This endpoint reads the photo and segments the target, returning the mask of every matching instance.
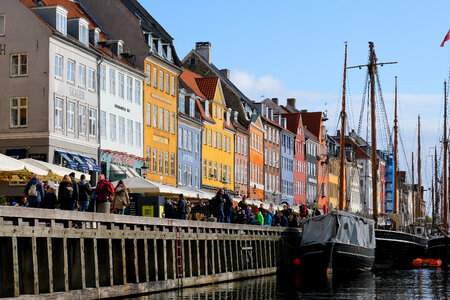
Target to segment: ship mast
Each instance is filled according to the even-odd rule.
[[[345,99],[346,93],[345,95],[346,89],[346,79],[347,57],[347,41],[345,44],[344,74],[343,77],[342,107],[341,112],[341,123],[340,146],[340,168],[339,172],[340,176],[339,187],[339,210],[344,210],[345,206],[345,147],[345,131],[346,113],[345,109],[346,105]]]
[[[422,193],[421,195],[422,190],[421,185],[421,153],[420,124],[420,114],[418,117],[418,160],[417,164],[418,180],[418,196],[416,200],[416,220],[420,218],[422,213],[421,206],[421,201]]]
[[[446,85],[446,81],[444,81],[444,132],[443,143],[444,161],[444,165],[443,170],[444,168],[443,191],[443,202],[444,206],[443,219],[443,227],[446,231],[447,227],[447,211],[448,207],[447,200],[448,196],[447,195],[447,149],[448,145],[447,136],[447,98]]]
[[[395,106],[394,127],[394,190],[394,207],[393,211],[394,215],[398,213],[398,197],[397,193],[398,183],[397,173],[398,165],[397,157],[398,157],[397,149],[398,145],[398,126],[397,105],[397,76],[395,76]],[[397,229],[397,225],[395,221],[393,223],[393,229],[395,230]]]
[[[416,210],[415,205],[415,190],[414,181],[415,183],[414,176],[414,154],[412,151],[412,211],[413,209],[412,213],[413,225],[415,221]]]
[[[373,218],[375,222],[375,228],[377,228],[378,212],[378,190],[377,171],[378,169],[376,157],[376,151],[377,147],[376,140],[376,126],[375,87],[375,78],[376,60],[373,43],[369,42],[370,51],[369,64],[368,69],[370,81],[370,95],[371,117],[371,153],[372,175],[372,194],[373,214]]]
[[[439,197],[438,188],[438,184],[437,161],[437,148],[435,145],[434,170],[435,168],[434,181],[434,193],[433,220],[433,229],[437,221],[436,220],[437,213],[439,206]]]

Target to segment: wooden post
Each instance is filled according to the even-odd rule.
[[[82,285],[81,283],[82,289],[86,289],[86,279],[85,254],[84,247],[85,249],[84,242],[84,238],[80,238],[80,253],[81,271],[81,277]]]
[[[145,278],[146,282],[148,282],[150,281],[149,272],[149,265],[148,248],[148,239],[145,238],[143,239],[144,243],[144,250],[145,268]]]
[[[113,286],[114,281],[113,264],[113,253],[112,240],[110,237],[108,240],[109,259],[109,264],[110,286]]]
[[[39,293],[39,277],[38,264],[37,249],[37,245],[36,236],[32,236],[32,254],[33,274],[33,279],[34,295],[38,295]]]
[[[13,264],[13,271],[14,291],[14,296],[17,297],[20,295],[19,273],[19,268],[18,249],[18,245],[17,238],[16,236],[12,236],[12,244]]]
[[[94,263],[95,281],[95,287],[98,288],[99,288],[99,274],[98,257],[97,244],[97,240],[95,237],[93,240]]]
[[[46,239],[47,241],[47,255],[48,263],[49,289],[49,293],[53,293],[54,291],[53,272],[53,265],[52,246],[52,241],[51,237],[47,237]]]

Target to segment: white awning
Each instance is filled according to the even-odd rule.
[[[133,177],[141,177],[141,175],[139,175],[139,173],[133,168],[128,168],[129,172],[135,176]]]
[[[0,174],[5,177],[17,175],[29,175],[36,174],[42,176],[47,176],[49,172],[41,168],[13,158],[2,154],[0,154]]]
[[[64,176],[69,174],[73,172],[74,174],[75,172],[75,178],[79,180],[80,180],[81,175],[85,175],[87,181],[91,180],[90,179],[90,175],[77,171],[57,165],[29,158],[25,159],[20,160],[22,161],[33,166],[46,170],[48,172],[50,172],[49,177],[53,180],[61,180]]]

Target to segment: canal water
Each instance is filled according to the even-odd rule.
[[[143,300],[156,299],[212,299],[216,300],[233,299],[251,300],[256,299],[365,299],[446,299],[450,296],[449,276],[447,271],[439,270],[416,269],[412,270],[405,270],[375,271],[370,273],[355,275],[342,274],[333,276],[329,275],[320,278],[307,276],[286,276],[278,275],[262,277],[240,281],[231,282],[192,288],[188,288],[178,291],[172,291],[163,293],[151,294],[130,299],[139,299]]]

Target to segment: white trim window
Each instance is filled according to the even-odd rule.
[[[217,148],[217,133],[215,130],[213,134],[214,140],[214,148]]]
[[[155,105],[153,105],[153,126],[154,128],[158,128],[158,107]]]
[[[88,29],[87,25],[79,23],[79,41],[85,45],[87,48],[89,45],[89,36]]]
[[[95,109],[89,109],[89,134],[93,136],[97,135],[96,134],[96,130],[97,114],[97,110]]]
[[[79,108],[79,133],[82,134],[86,134],[87,127],[86,116],[86,106],[80,105]]]
[[[226,138],[228,139],[228,151],[230,154],[231,150],[231,141],[230,137]]]
[[[131,77],[127,76],[126,85],[127,83],[127,100],[131,102],[133,101],[133,79]]]
[[[55,122],[55,128],[63,129],[63,100],[59,98],[55,98],[55,117],[54,115]]]
[[[67,130],[72,132],[75,131],[75,103],[71,102],[67,102],[66,119],[67,117]]]
[[[212,146],[212,132],[209,128],[208,130],[208,138],[209,144],[207,145]]]
[[[95,70],[91,68],[89,68],[88,73],[88,89],[93,90],[95,90]]]
[[[127,122],[127,142],[129,145],[133,145],[133,121],[128,119]]]
[[[124,74],[123,74],[119,72],[118,75],[118,95],[120,98],[124,98],[124,80]]]
[[[55,77],[62,79],[63,75],[63,57],[57,54],[55,54],[55,70],[54,68]]]
[[[112,114],[110,114],[110,140],[112,141],[116,141],[116,115]]]
[[[188,140],[187,129],[183,129],[183,148],[181,149],[188,150]]]
[[[192,152],[193,149],[192,148],[193,141],[192,132],[190,131],[188,131],[188,151]]]
[[[135,138],[136,146],[140,147],[142,146],[141,133],[141,123],[137,122],[135,122]]]
[[[164,129],[164,110],[165,109],[161,108],[159,110],[159,129],[162,130]]]
[[[110,69],[109,72],[109,90],[110,94],[111,94],[115,95],[116,91],[116,78],[115,71],[114,69]]]
[[[83,87],[84,89],[86,86],[86,66],[85,66],[81,64],[79,66],[79,71],[78,78],[79,78],[78,82],[79,86]]]
[[[195,133],[195,146],[194,150],[195,148],[195,153],[199,153],[199,134],[197,133]]]
[[[67,35],[67,11],[61,12],[63,11],[57,11],[56,14],[56,30],[60,32],[61,34],[66,35]]]
[[[173,76],[171,76],[171,95],[174,96],[175,94],[175,77]]]
[[[183,130],[180,126],[178,129],[178,147],[179,149],[183,149]]]
[[[151,126],[151,105],[150,103],[146,103],[146,124],[147,126]]]
[[[165,155],[164,164],[165,168],[164,168],[166,176],[167,175],[169,175],[169,152],[165,151]]]
[[[167,110],[165,110],[165,131],[169,132],[170,114],[171,113]]]
[[[121,117],[119,117],[118,124],[119,130],[118,135],[119,133],[119,142],[123,144],[125,143],[125,118]]]
[[[172,152],[171,155],[171,176],[175,176],[175,153]]]
[[[185,101],[185,95],[180,93],[179,92],[178,100],[179,104],[178,102],[178,111],[182,113],[184,113]]]
[[[0,16],[0,36],[4,36],[5,34],[5,15],[3,14],[1,15]]]
[[[153,69],[153,87],[156,88],[157,88],[157,69],[155,66]]]
[[[170,126],[170,130],[171,134],[175,134],[175,113],[172,112],[171,115]]]
[[[156,173],[157,171],[157,149],[155,148],[153,148],[153,172]]]
[[[106,130],[106,113],[105,111],[101,111],[100,114],[100,136],[104,139],[106,139],[107,135]]]
[[[12,97],[14,98],[10,98],[10,127],[12,128],[27,127],[27,104],[28,102],[26,97]]]
[[[139,80],[135,80],[135,103],[139,105],[141,104],[141,82]]]
[[[190,104],[189,109],[189,113],[190,117],[194,118],[195,116],[195,100],[191,98],[190,101],[189,106]]]
[[[165,91],[168,95],[169,94],[170,86],[169,76],[170,76],[167,72],[165,75],[165,88],[166,86]]]
[[[161,91],[164,91],[164,73],[161,69],[159,72],[160,73],[159,80],[159,87]]]
[[[100,66],[100,88],[102,91],[106,91],[106,67],[104,66]]]
[[[11,63],[10,74],[12,77],[27,76],[28,74],[28,56],[25,52],[20,54],[11,54]]]
[[[162,174],[163,172],[163,150],[159,150],[159,173]]]
[[[67,81],[73,83],[75,83],[75,61],[71,60],[68,60],[67,63]]]
[[[218,149],[220,149],[221,151],[222,147],[222,135],[223,134],[219,133],[218,142]]]
[[[152,65],[148,64],[146,66],[146,81],[147,85],[150,85],[151,83],[151,66]]]

